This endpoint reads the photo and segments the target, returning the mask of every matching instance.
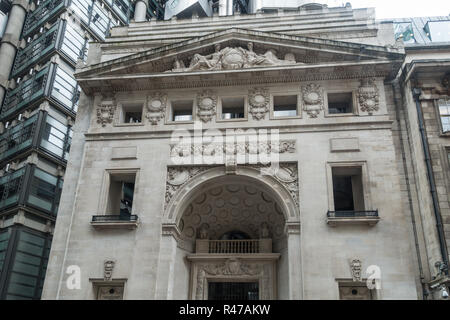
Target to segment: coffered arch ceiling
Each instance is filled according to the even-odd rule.
[[[207,227],[209,239],[213,240],[218,239],[225,233],[232,231],[240,231],[245,233],[254,239],[258,239],[262,223],[266,222],[269,227],[271,237],[275,240],[285,237],[285,219],[282,211],[280,207],[270,194],[258,187],[258,184],[252,184],[236,180],[226,184],[212,185],[207,188],[203,188],[187,207],[183,214],[178,226],[183,238],[193,240],[197,238],[199,230],[203,225]]]

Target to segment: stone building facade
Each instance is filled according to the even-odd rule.
[[[114,28],[106,42],[91,44],[86,65],[78,65],[76,76],[82,89],[70,154],[43,294],[43,299],[203,299],[222,298],[275,299],[421,299],[424,293],[423,279],[431,281],[431,263],[440,257],[436,240],[425,240],[425,226],[415,220],[410,207],[415,205],[406,166],[404,140],[405,115],[399,116],[402,88],[394,85],[406,58],[404,46],[395,39],[392,22],[375,22],[373,9],[355,9],[348,6],[339,8],[317,7],[250,15],[218,16],[132,23],[127,27]],[[423,271],[422,260],[427,260],[427,271]],[[422,229],[417,241],[417,224]]]

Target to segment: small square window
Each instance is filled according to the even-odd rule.
[[[142,121],[142,112],[143,106],[144,105],[136,103],[138,104],[123,104],[122,107],[121,123],[125,123],[129,124],[134,123],[141,123]]]
[[[353,96],[351,92],[347,92],[349,93],[329,93],[328,96],[328,113],[331,114],[348,114],[353,112]]]
[[[241,119],[245,118],[245,99],[242,97],[235,97],[231,98],[223,98],[221,99],[222,105],[222,117],[220,117],[224,120],[237,119]]]
[[[181,121],[192,121],[193,117],[193,100],[173,100],[175,101],[171,101],[172,115],[171,120],[176,122]]]
[[[273,101],[274,99],[273,112],[274,117],[294,117],[298,115],[297,110],[297,95],[288,95],[286,96],[274,96]]]

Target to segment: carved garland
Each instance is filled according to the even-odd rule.
[[[167,104],[167,94],[157,92],[147,98],[147,112],[146,117],[152,125],[156,125],[159,121],[165,117],[166,108]]]
[[[116,105],[115,99],[111,99],[109,100],[103,100],[100,105],[100,106],[97,107],[97,123],[101,124],[104,128],[108,123],[112,123],[114,116]]]
[[[361,111],[366,112],[371,116],[374,112],[379,110],[379,101],[380,95],[379,90],[375,83],[375,80],[371,78],[361,80],[361,85],[358,91],[358,98]]]
[[[255,88],[249,91],[249,105],[250,109],[249,112],[253,115],[253,119],[260,120],[264,119],[266,114],[269,110],[270,97],[268,89],[264,88]]]
[[[317,118],[323,109],[323,90],[321,86],[313,83],[307,85],[302,87],[303,110],[306,111],[310,118]]]
[[[202,121],[206,123],[212,120],[212,118],[216,115],[217,97],[213,92],[209,90],[205,90],[197,95],[197,104],[198,108],[197,110],[197,114]]]

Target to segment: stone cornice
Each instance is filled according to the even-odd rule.
[[[273,126],[259,126],[260,129],[265,129],[276,128],[280,130],[280,138],[284,134],[288,135],[297,133],[318,132],[356,131],[365,130],[391,130],[393,121],[391,120],[384,120],[387,117],[383,117],[383,120],[377,120],[339,124],[334,123],[312,124],[306,124],[295,126],[289,126],[283,127],[278,124]],[[124,132],[112,132],[109,127],[108,131],[94,132],[85,133],[86,141],[101,141],[120,140],[153,139],[170,139],[172,135],[173,130],[147,131],[136,131],[136,127]],[[187,131],[194,131],[190,128],[186,128]],[[223,128],[224,131],[230,128]]]
[[[77,80],[86,94],[116,92],[189,88],[217,87],[251,85],[259,85],[273,83],[288,83],[347,79],[380,78],[394,79],[403,61],[380,60],[355,63],[344,62],[336,63],[265,67],[235,70],[215,71],[185,72],[145,74],[132,74],[104,76],[98,76],[90,78],[84,78],[80,75]]]

